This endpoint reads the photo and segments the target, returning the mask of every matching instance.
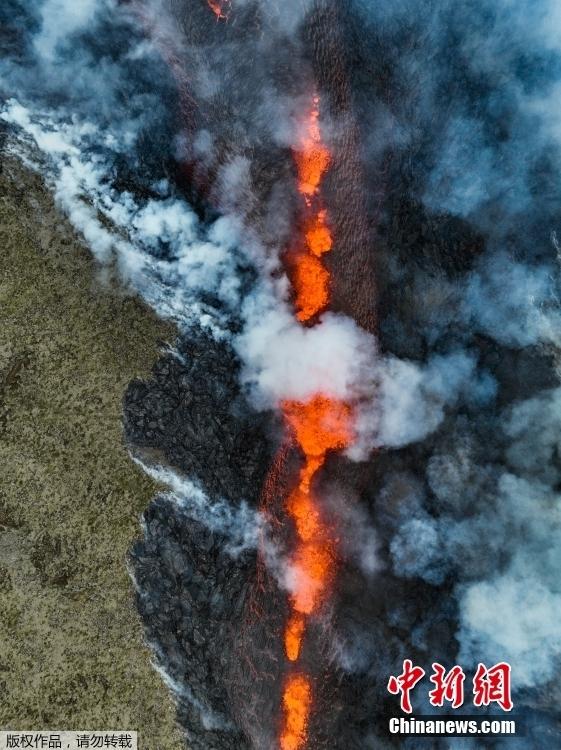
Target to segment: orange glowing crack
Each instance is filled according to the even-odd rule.
[[[331,542],[318,540],[311,542],[306,542],[299,545],[294,554],[292,560],[293,569],[295,574],[294,590],[291,596],[292,603],[294,610],[303,614],[310,615],[316,610],[332,577],[334,558]]]
[[[301,127],[297,144],[293,152],[293,157],[296,165],[298,176],[298,189],[308,202],[317,192],[324,173],[328,168],[331,161],[331,156],[329,151],[322,141],[319,123],[319,97],[315,95],[312,101],[312,106],[309,113]]]
[[[351,406],[341,401],[319,394],[307,402],[285,401],[281,405],[285,419],[292,430],[295,438],[305,457],[306,461],[300,475],[298,486],[290,495],[286,503],[287,510],[295,525],[298,541],[292,560],[294,580],[291,601],[293,609],[297,612],[308,615],[315,611],[331,579],[334,561],[333,544],[329,528],[322,519],[320,510],[311,490],[311,481],[324,462],[328,450],[341,449],[349,445],[353,438],[352,415]]]
[[[285,686],[283,698],[284,718],[284,725],[280,740],[281,750],[298,750],[304,746],[307,738],[307,731],[311,702],[311,686],[310,679],[304,674],[294,674],[289,676]]]
[[[333,242],[326,209],[319,205],[319,191],[322,179],[331,161],[331,154],[322,141],[319,123],[319,98],[316,94],[313,98],[311,109],[301,125],[293,155],[297,170],[298,190],[304,197],[306,212],[303,231],[304,247],[291,257],[289,273],[295,295],[296,317],[302,322],[306,322],[327,307],[329,300],[329,273],[319,259],[324,254],[332,249]]]
[[[300,661],[308,617],[316,612],[325,598],[333,578],[336,561],[335,544],[330,527],[324,518],[313,488],[313,480],[323,465],[329,451],[345,449],[354,439],[354,417],[350,404],[319,392],[307,401],[286,400],[280,405],[284,419],[305,459],[297,485],[285,499],[285,508],[294,525],[296,541],[291,557],[291,573],[290,614],[284,631],[284,646],[287,659],[292,664]],[[331,162],[331,154],[322,141],[319,120],[319,98],[316,94],[313,98],[310,111],[300,130],[297,144],[293,151],[298,180],[298,189],[304,200],[304,209],[301,247],[287,257],[288,273],[293,287],[296,316],[299,321],[308,322],[329,305],[330,275],[320,259],[332,249],[333,241],[327,211],[321,204],[320,188],[322,179]],[[299,750],[306,745],[312,700],[312,689],[310,677],[301,669],[288,675],[283,692],[283,724],[280,736],[280,750]]]

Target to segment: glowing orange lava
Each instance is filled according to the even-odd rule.
[[[329,273],[315,256],[302,253],[295,257],[292,269],[292,281],[296,294],[295,298],[296,316],[302,322],[307,321],[327,306],[329,299]]]
[[[285,649],[288,659],[293,662],[298,660],[300,653],[301,645],[305,627],[305,622],[303,617],[299,613],[294,613],[291,617],[286,627],[285,636]]]
[[[285,401],[281,406],[286,421],[293,431],[294,437],[305,457],[305,463],[300,473],[298,485],[286,501],[286,508],[295,525],[298,543],[292,557],[293,575],[291,601],[293,609],[300,614],[310,615],[316,610],[331,579],[334,561],[333,545],[330,530],[323,520],[311,486],[313,478],[322,465],[329,450],[341,449],[349,445],[353,437],[351,407],[344,402],[319,394],[307,402]]]
[[[319,258],[323,253],[331,251],[332,246],[332,238],[330,230],[327,224],[327,211],[324,209],[319,211],[306,229],[305,236],[307,246],[310,252]]]
[[[298,190],[304,196],[305,209],[304,246],[294,253],[289,261],[291,279],[295,294],[296,317],[302,322],[308,321],[327,306],[329,299],[329,274],[319,259],[325,253],[330,251],[333,243],[326,210],[320,206],[319,191],[322,179],[331,161],[331,154],[322,141],[319,123],[319,97],[314,95],[310,111],[301,126],[296,147],[292,150],[297,170]]]
[[[231,0],[207,0],[207,3],[210,9],[212,10],[216,17],[217,21],[222,20],[228,20],[229,15],[231,11]]]
[[[319,97],[314,95],[310,111],[300,131],[297,145],[293,153],[298,175],[298,188],[308,204],[312,198],[318,191],[321,180],[331,161],[331,156],[329,151],[322,141],[319,123]]]
[[[311,701],[311,686],[309,678],[302,674],[294,674],[289,676],[286,683],[283,697],[284,717],[284,725],[280,740],[281,750],[298,750],[303,747],[306,740]]]
[[[284,401],[281,406],[285,418],[295,433],[296,438],[306,457],[314,457],[323,460],[328,450],[342,449],[348,445],[353,438],[352,409],[348,404],[340,400],[321,394],[317,394],[310,400],[306,402],[294,401]]]
[[[291,556],[290,613],[284,635],[286,659],[293,664],[301,660],[308,617],[314,614],[322,604],[334,575],[336,558],[332,533],[314,493],[313,479],[323,465],[329,451],[345,449],[354,439],[354,417],[350,404],[322,393],[317,393],[307,401],[285,400],[281,405],[283,417],[305,459],[297,484],[285,501],[285,509],[294,524],[296,543]],[[319,120],[319,98],[314,96],[309,114],[300,130],[298,142],[293,152],[298,178],[298,189],[303,197],[303,235],[300,247],[287,256],[288,271],[295,294],[296,318],[302,322],[308,322],[328,306],[330,275],[321,258],[332,249],[333,242],[327,211],[321,204],[320,188],[322,179],[331,162],[331,155],[322,141]],[[300,667],[298,672],[288,674],[283,690],[284,721],[280,737],[280,750],[298,750],[306,745],[312,700],[312,681]]]

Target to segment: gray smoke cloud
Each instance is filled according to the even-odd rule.
[[[557,579],[561,499],[557,490],[559,470],[556,454],[559,441],[560,393],[557,389],[535,398],[521,402],[504,415],[502,430],[507,449],[508,465],[480,463],[474,460],[475,450],[466,438],[453,454],[433,454],[428,467],[430,487],[438,502],[439,512],[436,517],[425,510],[421,499],[416,498],[392,543],[391,549],[394,565],[404,576],[420,576],[429,583],[438,584],[452,573],[459,578],[457,591],[460,607],[460,659],[471,666],[482,660],[496,661],[500,655],[512,664],[518,687],[534,686],[546,682],[554,676],[560,654],[559,621],[560,591]]]
[[[389,543],[391,566],[400,577],[422,580],[432,586],[452,585],[458,608],[458,661],[468,668],[482,662],[510,661],[516,691],[550,684],[559,669],[561,636],[559,588],[555,572],[559,565],[559,422],[561,418],[558,384],[560,318],[558,229],[561,206],[559,100],[561,38],[559,5],[548,0],[452,3],[405,0],[391,3],[355,2],[354,7],[375,36],[385,38],[389,56],[406,94],[392,102],[392,121],[399,136],[396,146],[410,161],[408,196],[432,216],[452,215],[472,226],[485,240],[484,252],[475,253],[468,269],[451,275],[440,268],[418,268],[410,282],[411,329],[429,352],[439,352],[452,341],[467,355],[476,341],[491,369],[489,377],[480,369],[480,392],[472,392],[472,406],[438,422],[436,439],[427,444],[426,471],[417,479],[416,490],[402,498],[402,511],[392,520]],[[406,429],[431,422],[424,409],[426,397],[405,421]],[[391,507],[398,491],[393,477],[379,499]],[[379,160],[380,144],[372,144],[369,155]],[[540,747],[541,740],[527,739],[525,746]]]

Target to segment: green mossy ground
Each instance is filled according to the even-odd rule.
[[[156,488],[132,463],[122,442],[121,401],[125,387],[133,377],[146,374],[156,357],[158,340],[173,340],[173,330],[153,316],[137,299],[120,291],[117,284],[103,280],[95,263],[57,210],[39,177],[5,156],[0,177],[0,601],[0,727],[14,729],[137,729],[142,750],[181,748],[182,741],[174,720],[174,707],[168,691],[152,667],[133,600],[132,585],[125,568],[127,550],[139,532],[139,517]]]

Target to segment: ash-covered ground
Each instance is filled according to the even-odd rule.
[[[131,551],[131,567],[148,641],[178,705],[179,719],[191,748],[275,748],[283,674],[281,632],[287,597],[283,549],[273,549],[266,567],[258,550],[263,531],[259,502],[282,437],[278,401],[329,389],[361,405],[361,451],[330,458],[318,479],[318,490],[340,530],[341,563],[329,606],[316,621],[304,657],[317,685],[309,745],[318,748],[416,747],[415,740],[390,738],[386,720],[399,709],[385,688],[406,657],[430,671],[431,661],[463,665],[470,680],[478,661],[512,664],[514,702],[530,729],[519,747],[554,747],[559,733],[557,667],[561,650],[559,568],[559,221],[559,39],[552,30],[561,20],[552,2],[398,2],[231,2],[218,20],[207,2],[192,0],[115,5],[91,0],[62,36],[54,21],[54,1],[8,18],[4,120],[22,140],[33,139],[47,156],[43,167],[62,207],[85,236],[97,258],[180,328],[176,347],[161,359],[149,380],[131,382],[124,399],[125,434],[133,457],[169,488],[144,513],[143,538]],[[320,115],[332,158],[323,195],[332,217],[335,246],[327,261],[332,278],[332,309],[305,334],[292,322],[290,289],[281,260],[299,219],[291,155],[295,122],[315,89],[321,97]],[[423,747],[501,747],[510,740],[418,740]],[[279,496],[297,460],[292,455],[278,469]],[[426,690],[414,693],[415,713],[432,713]],[[38,65],[45,90],[27,80]]]

